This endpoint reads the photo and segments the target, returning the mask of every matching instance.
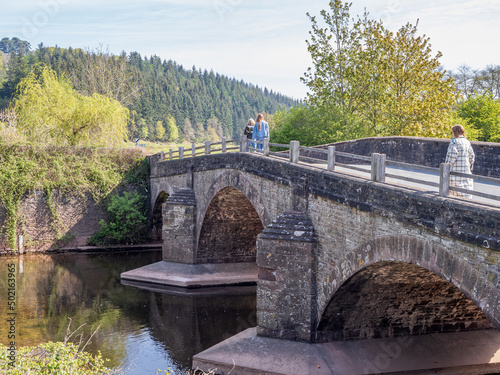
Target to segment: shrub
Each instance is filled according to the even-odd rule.
[[[99,353],[95,356],[85,352],[79,351],[77,346],[71,343],[53,342],[49,342],[32,347],[23,347],[19,348],[15,355],[15,362],[8,357],[11,355],[8,347],[0,344],[0,373],[7,375],[22,375],[26,374],[49,375],[88,375],[115,374],[114,370],[105,367],[104,363],[105,361]]]
[[[146,205],[147,197],[136,192],[132,193],[124,192],[123,195],[115,195],[111,197],[107,207],[108,221],[100,220],[101,230],[89,240],[89,245],[131,244],[143,242],[148,239],[148,229],[147,210]]]

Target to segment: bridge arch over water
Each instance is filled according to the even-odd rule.
[[[335,269],[335,274],[342,274],[326,285],[328,292],[326,296],[327,306],[319,312],[318,341],[341,340],[387,337],[443,332],[451,332],[475,329],[487,329],[495,327],[491,322],[496,320],[495,311],[485,298],[484,287],[489,284],[470,265],[443,247],[414,237],[404,236],[388,236],[374,239],[363,244],[346,257],[345,261],[357,263],[357,268],[341,265]],[[474,289],[470,290],[464,285],[471,285],[469,279],[474,280]],[[347,268],[350,272],[342,272]]]
[[[199,234],[197,249],[197,262],[204,263],[256,262],[256,236],[261,233],[264,227],[254,206],[244,193],[233,186],[227,186],[222,188],[214,195],[203,215],[203,219]]]

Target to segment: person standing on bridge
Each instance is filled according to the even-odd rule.
[[[246,135],[247,139],[247,152],[250,151],[252,137],[254,125],[255,125],[255,121],[251,118],[249,119],[244,131],[244,135]]]
[[[268,123],[264,120],[264,116],[260,112],[257,117],[255,125],[253,130],[252,139],[254,140],[261,141],[265,138],[269,138],[269,127]],[[263,148],[263,144],[257,144],[256,148],[262,150]]]
[[[451,166],[450,170],[456,172],[470,174],[472,173],[473,165],[475,159],[475,155],[470,142],[465,138],[465,130],[462,125],[456,125],[452,127],[453,137],[448,148],[445,163],[449,163]],[[471,190],[473,189],[473,179],[451,175],[450,180],[450,185]],[[464,197],[470,199],[473,197],[469,194],[461,193],[462,192],[451,191],[451,194]]]

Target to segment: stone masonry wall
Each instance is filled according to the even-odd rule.
[[[388,160],[417,164],[437,168],[444,162],[450,139],[427,138],[413,137],[375,137],[330,144],[335,146],[337,151],[361,155],[368,156],[372,153],[381,153],[386,154]],[[500,143],[480,142],[471,142],[476,156],[473,173],[480,175],[500,178]],[[354,159],[349,159],[348,163],[353,163]],[[328,145],[318,147],[325,149]]]
[[[342,284],[359,271],[377,262],[398,260],[416,264],[431,271],[459,287],[470,299],[474,300],[496,326],[500,326],[500,317],[496,311],[499,301],[498,277],[500,273],[500,253],[489,249],[437,234],[425,227],[401,222],[393,215],[380,215],[363,211],[356,208],[330,202],[322,198],[311,196],[309,200],[309,214],[313,222],[319,239],[317,272],[318,310],[321,316],[328,304]]]
[[[106,214],[102,207],[94,202],[90,196],[82,198],[54,192],[54,200],[59,219],[58,224],[54,222],[43,192],[35,191],[25,197],[21,203],[21,217],[18,235],[23,235],[24,251],[39,251],[63,248],[73,248],[85,245],[88,239],[100,229],[99,221],[106,218]],[[1,237],[0,251],[4,252],[9,250],[5,237]],[[0,206],[0,227],[4,224],[6,217],[5,209]]]

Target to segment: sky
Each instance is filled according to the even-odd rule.
[[[0,37],[16,37],[30,42],[33,50],[39,45],[80,48],[91,50],[102,48],[114,54],[137,51],[143,56],[157,55],[163,60],[172,60],[186,68],[205,69],[299,99],[305,98],[307,87],[300,81],[308,67],[312,66],[306,43],[311,29],[311,23],[306,13],[320,17],[320,10],[329,8],[329,0],[90,0],[17,0],[4,2],[0,8]],[[414,24],[418,21],[418,33],[429,37],[433,53],[442,52],[441,65],[448,70],[455,70],[463,64],[481,70],[489,65],[500,65],[500,0],[352,0],[351,16],[361,15],[366,10],[372,19],[382,20],[386,28],[395,31],[408,22]]]

